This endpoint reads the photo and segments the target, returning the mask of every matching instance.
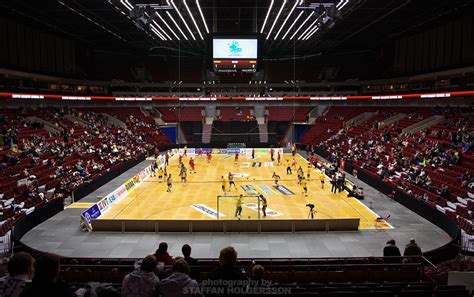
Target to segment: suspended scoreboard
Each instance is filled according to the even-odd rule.
[[[230,73],[243,72],[257,72],[257,64],[259,48],[258,47],[258,41],[257,37],[241,37],[237,38],[227,37],[214,37],[212,41],[212,66],[215,72],[226,72]]]

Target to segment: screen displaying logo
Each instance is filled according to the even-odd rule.
[[[229,49],[230,53],[229,55],[232,56],[236,57],[240,57],[241,55],[242,49],[243,48],[239,47],[239,42],[237,41],[233,41],[233,42],[228,44]]]
[[[257,59],[258,46],[257,45],[258,42],[256,38],[214,38],[213,41],[213,59],[233,59],[237,60],[244,59]]]

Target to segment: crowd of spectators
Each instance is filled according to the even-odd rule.
[[[441,197],[440,203],[436,199],[436,204],[452,207],[455,214],[457,208],[466,209],[461,215],[467,219],[472,219],[471,213],[467,210],[468,198],[474,198],[472,186],[474,180],[471,172],[474,167],[474,155],[472,149],[474,142],[474,132],[473,119],[470,114],[465,115],[452,113],[452,109],[440,109],[436,112],[445,114],[445,121],[427,129],[417,132],[405,132],[396,123],[378,129],[379,123],[375,122],[369,126],[349,127],[341,130],[319,144],[320,148],[329,152],[334,160],[344,160],[353,164],[356,169],[362,169],[376,175],[386,182],[394,184],[408,193],[427,202],[434,197]],[[462,205],[458,206],[458,198],[464,199]],[[419,188],[423,190],[414,191]],[[416,112],[413,117],[417,117]]]
[[[0,111],[0,146],[0,184],[1,222],[18,213],[32,211],[32,208],[55,198],[67,197],[75,190],[116,166],[146,153],[151,148],[160,143],[154,142],[150,143],[149,133],[143,132],[137,132],[136,127],[141,125],[138,121],[134,121],[134,125],[131,129],[118,127],[108,122],[105,115],[91,111],[58,109],[5,109]],[[78,128],[80,123],[74,123],[65,116],[71,114],[83,120],[88,126]],[[50,125],[48,132],[44,129],[45,121]]]
[[[392,126],[381,131],[373,128],[366,135],[355,135],[350,133],[350,129],[346,130],[319,144],[321,147],[340,157],[352,162],[359,162],[361,168],[376,168],[379,176],[384,179],[388,178],[398,180],[404,177],[408,181],[432,191],[436,190],[446,196],[449,188],[443,187],[435,189],[428,173],[425,169],[430,169],[434,171],[443,172],[454,165],[460,165],[464,154],[470,153],[470,147],[474,141],[474,132],[467,126],[454,133],[449,133],[450,145],[426,138],[426,132],[412,134],[408,133],[398,133]],[[470,174],[467,170],[460,178],[464,187],[469,182]]]
[[[218,265],[208,272],[205,280],[200,279],[200,263],[198,259],[191,258],[191,247],[186,243],[182,248],[183,256],[171,257],[167,251],[167,243],[161,242],[156,253],[136,262],[134,270],[123,277],[120,284],[102,284],[90,283],[77,286],[70,286],[64,282],[61,273],[59,257],[49,254],[38,255],[36,260],[27,253],[21,252],[12,256],[8,263],[8,275],[0,279],[0,296],[11,297],[45,296],[58,297],[86,296],[159,297],[210,296],[239,296],[243,293],[253,292],[256,296],[259,289],[268,289],[278,285],[273,283],[266,278],[266,272],[263,266],[254,262],[248,267],[244,268],[239,264],[237,251],[231,246],[225,247],[219,252]],[[402,258],[394,240],[387,241],[387,246],[383,249],[383,257],[392,257],[387,259],[387,263],[410,262],[423,254],[413,238],[406,247]]]

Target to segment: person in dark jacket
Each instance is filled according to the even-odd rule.
[[[140,268],[130,273],[125,276],[122,282],[121,297],[133,297],[137,296],[144,297],[153,297],[158,296],[158,290],[159,278],[152,272],[157,268],[157,263],[156,259],[154,255],[150,255],[145,257],[141,263]]]
[[[190,278],[195,280],[198,281],[200,280],[200,274],[199,270],[196,266],[200,265],[199,264],[197,259],[190,257],[191,253],[191,246],[188,244],[184,244],[182,247],[182,251],[184,258],[184,259],[190,267],[190,271],[189,274]]]
[[[212,295],[212,291],[217,296],[239,296],[238,291],[240,289],[245,289],[245,284],[241,282],[248,279],[244,273],[243,269],[237,266],[237,253],[233,247],[230,246],[225,248],[220,251],[219,260],[219,267],[218,267],[209,273],[209,280],[217,280],[234,281],[233,285],[212,285],[213,289],[214,290],[206,291],[204,292],[210,292],[205,296]],[[220,290],[224,290],[224,294],[220,293]],[[219,292],[217,294],[214,292]]]
[[[167,278],[163,279],[160,283],[160,287],[161,297],[187,297],[200,296],[201,294],[199,286],[197,282],[189,277],[189,267],[186,261],[180,257],[176,257],[174,261],[172,268],[172,274]]]
[[[29,284],[34,271],[34,258],[29,254],[24,252],[20,252],[15,254],[9,259],[8,264],[8,270],[9,276],[0,279],[0,296],[5,297],[19,297],[23,291],[25,287]]]
[[[159,246],[155,253],[156,260],[159,264],[161,262],[165,264],[166,265],[172,265],[173,263],[173,258],[167,253],[168,246],[166,242],[161,242],[159,245]]]
[[[218,279],[227,280],[245,280],[246,278],[241,268],[237,266],[237,253],[233,247],[230,246],[225,248],[220,251],[219,260],[219,266],[215,269],[209,274],[209,278],[215,280],[220,280]]]
[[[336,193],[338,186],[338,180],[336,176],[334,174],[331,178],[330,182],[331,184],[331,191],[332,193]]]
[[[383,250],[383,256],[386,257],[400,257],[401,255],[399,248],[396,245],[396,244],[395,240],[391,239],[392,240],[387,241],[387,243]]]
[[[419,247],[413,238],[412,238],[408,244],[406,246],[404,252],[404,256],[421,256],[422,254],[421,248]]]
[[[64,283],[58,281],[60,270],[59,258],[49,254],[45,254],[38,259],[36,263],[36,268],[32,282],[26,286],[20,297],[35,297],[39,296],[58,297],[76,297],[77,295]]]

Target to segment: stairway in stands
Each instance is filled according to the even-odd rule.
[[[202,136],[202,143],[210,143],[212,131],[212,124],[205,124],[203,125]]]
[[[259,133],[259,139],[261,143],[268,143],[269,138],[268,135],[268,127],[267,123],[263,123],[265,124],[260,124],[258,125]]]

